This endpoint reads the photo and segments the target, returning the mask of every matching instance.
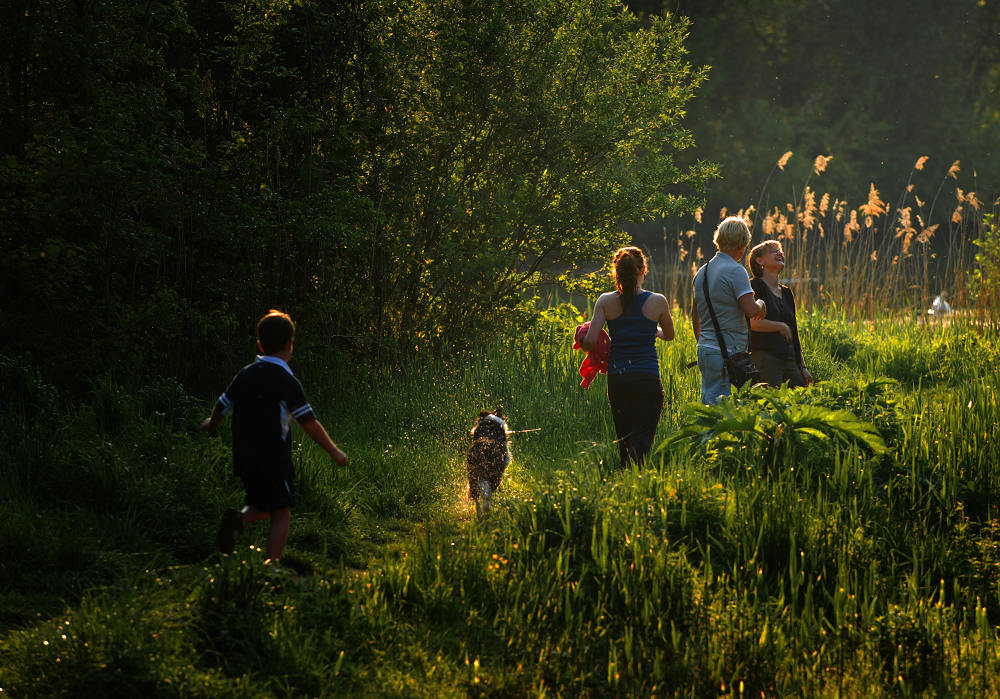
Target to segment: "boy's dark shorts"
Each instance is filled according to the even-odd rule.
[[[293,507],[295,503],[294,486],[292,480],[260,480],[241,477],[246,495],[245,504],[259,511],[270,512],[287,507]]]

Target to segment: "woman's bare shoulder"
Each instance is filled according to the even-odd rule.
[[[651,292],[650,297],[647,299],[646,304],[658,307],[662,306],[666,306],[668,302],[665,296],[661,293]]]

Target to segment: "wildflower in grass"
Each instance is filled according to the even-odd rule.
[[[962,220],[963,205],[958,205],[954,211],[951,218],[951,222],[956,224],[960,224]]]
[[[948,171],[947,175],[957,180],[957,174],[960,170],[960,160],[956,160],[951,166]]]
[[[821,197],[818,209],[820,216],[825,215],[829,209],[830,205],[830,196],[828,192]]]
[[[702,222],[702,217],[703,209],[704,208],[700,207],[695,210],[694,216],[695,220],[698,224]]]
[[[817,155],[814,161],[814,172],[818,175],[824,172],[833,157],[832,153],[830,156]]]
[[[793,151],[786,151],[776,163],[779,169],[783,170],[790,158],[793,154]]]
[[[929,227],[923,229],[917,238],[917,242],[922,243],[927,243],[934,234],[934,233],[940,224],[935,224]]]
[[[920,156],[917,160],[914,166],[915,170],[923,170],[924,166],[928,160],[930,156]]]
[[[982,201],[976,197],[976,193],[974,191],[966,193],[965,201],[978,211],[981,205],[982,205]]]
[[[925,202],[920,199],[918,195],[914,195],[915,202],[916,202],[919,208],[923,208],[925,206]]]

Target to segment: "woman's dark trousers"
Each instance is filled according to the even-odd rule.
[[[664,395],[659,375],[643,373],[626,373],[617,375],[608,374],[608,396],[618,443],[621,466],[624,469],[629,462],[641,466],[649,455],[664,402]]]

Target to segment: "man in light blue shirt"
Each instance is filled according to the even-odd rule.
[[[718,250],[717,254],[697,271],[694,280],[694,300],[692,310],[692,322],[698,349],[698,363],[702,377],[701,401],[706,404],[714,404],[731,393],[731,384],[726,371],[719,343],[704,294],[703,276],[707,273],[709,293],[728,354],[745,351],[749,343],[749,330],[746,318],[762,318],[767,314],[764,302],[755,299],[746,268],[740,263],[751,240],[749,227],[743,218],[729,217],[722,221],[714,233],[713,240]]]

